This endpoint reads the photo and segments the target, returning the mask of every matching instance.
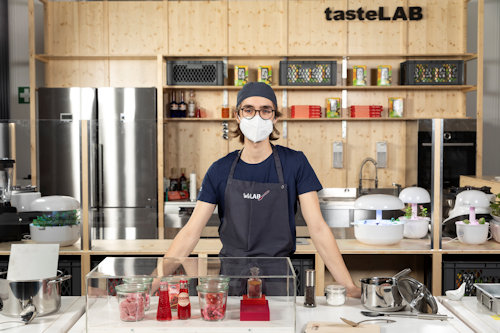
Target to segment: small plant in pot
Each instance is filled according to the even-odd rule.
[[[465,219],[462,221],[455,222],[458,239],[462,243],[475,245],[485,243],[488,239],[489,223],[486,222],[484,216],[478,220],[476,218],[476,207],[489,207],[490,201],[488,195],[480,191],[471,190],[462,192],[461,200],[463,205],[469,208],[469,219]]]
[[[68,246],[74,244],[80,237],[80,230],[79,203],[76,199],[66,196],[50,196],[37,199],[32,202],[32,209],[43,213],[35,219],[30,225],[30,231],[31,239],[38,243],[57,243],[61,246]]]
[[[499,193],[494,197],[494,201],[490,203],[491,212],[491,216],[494,218],[491,222],[490,220],[491,225],[490,225],[492,237],[495,241],[500,242],[500,193]]]
[[[409,187],[402,190],[399,197],[403,202],[408,204],[405,210],[405,215],[398,218],[405,223],[404,228],[404,237],[418,239],[427,236],[429,229],[429,219],[427,209],[422,205],[418,205],[421,203],[430,203],[430,195],[424,188],[418,187]]]

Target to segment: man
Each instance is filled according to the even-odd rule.
[[[335,280],[345,286],[349,295],[355,297],[360,297],[360,288],[355,286],[345,265],[333,235],[321,214],[317,193],[322,187],[307,159],[303,153],[285,147],[272,145],[269,141],[277,139],[275,125],[280,114],[277,108],[276,96],[272,88],[265,83],[249,82],[238,92],[236,118],[239,126],[236,132],[244,146],[242,150],[233,152],[213,163],[204,178],[196,206],[190,219],[175,238],[165,257],[184,257],[189,255],[198,242],[202,231],[217,205],[221,222],[219,234],[223,247],[219,255],[227,257],[279,257],[290,256],[295,250],[295,216],[297,197],[312,240],[315,246]]]

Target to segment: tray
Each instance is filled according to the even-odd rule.
[[[491,311],[498,315],[500,314],[500,283],[491,283],[487,284],[477,283],[474,285],[477,291],[476,293],[477,301],[483,305]]]

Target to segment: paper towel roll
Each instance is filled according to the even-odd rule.
[[[196,201],[197,197],[197,190],[196,179],[196,175],[195,173],[191,173],[190,176],[190,184],[189,189],[190,197],[190,201]]]

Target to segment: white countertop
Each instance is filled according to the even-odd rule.
[[[446,297],[438,297],[438,300],[456,316],[469,326],[476,332],[485,333],[496,333],[500,332],[500,316],[497,316],[477,301],[476,297],[465,297],[458,301],[454,301],[450,300]]]
[[[288,323],[282,328],[275,320],[271,322],[240,322],[238,318],[239,313],[238,308],[234,309],[238,304],[238,298],[232,299],[228,306],[228,312],[225,319],[220,322],[207,322],[200,319],[198,303],[196,297],[192,298],[192,319],[187,321],[174,320],[170,322],[157,322],[154,318],[155,308],[157,300],[153,300],[152,309],[147,314],[145,321],[134,323],[122,323],[118,318],[117,304],[111,304],[114,313],[113,317],[114,325],[109,325],[110,321],[105,322],[105,327],[93,329],[88,332],[152,332],[156,331],[191,332],[294,332]],[[304,308],[303,303],[303,297],[296,297],[295,332],[299,333],[303,332],[308,322],[328,322],[341,323],[340,316],[355,321],[370,319],[359,312],[364,309],[359,299],[348,299],[345,305],[339,307],[327,305],[325,297],[317,297],[317,308]],[[381,333],[420,332],[425,333],[474,332],[457,318],[438,301],[439,312],[456,318],[446,321],[390,317],[397,322],[389,324],[379,324]],[[70,329],[70,333],[80,333],[85,332],[85,315]],[[286,315],[271,303],[271,318],[276,317],[278,311],[280,316]],[[107,312],[102,311],[103,318]]]
[[[14,333],[18,332],[23,333],[40,333],[44,332],[51,333],[62,333],[66,332],[81,318],[85,311],[85,297],[75,296],[70,296],[66,297],[62,297],[60,310],[53,314],[41,317],[37,317],[28,325],[23,325],[16,323],[1,323],[8,321],[15,321],[15,318],[5,316],[0,314],[0,331],[6,330],[10,333]]]

